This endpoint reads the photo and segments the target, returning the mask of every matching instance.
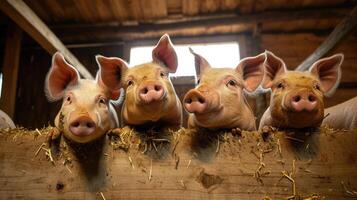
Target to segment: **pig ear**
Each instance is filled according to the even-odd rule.
[[[276,56],[271,52],[269,51],[265,51],[265,57],[264,66],[264,74],[262,82],[262,87],[265,89],[272,87],[272,83],[275,78],[280,75],[285,73],[287,70],[286,65],[282,59]]]
[[[210,68],[210,65],[207,60],[200,55],[196,53],[191,49],[193,48],[189,48],[190,52],[194,55],[195,63],[196,76],[199,77],[200,77],[201,73],[207,68]]]
[[[123,75],[128,68],[128,64],[123,60],[119,58],[113,57],[105,57],[100,55],[96,55],[96,60],[99,66],[99,70],[96,77],[97,83],[101,86],[107,89],[110,93],[109,95],[111,99],[118,99],[118,98],[120,94],[121,83]]]
[[[243,75],[243,79],[245,82],[245,89],[250,92],[251,92],[255,91],[262,81],[264,73],[264,69],[263,67],[265,59],[265,52],[254,57],[248,57],[241,60],[236,68],[237,72]]]
[[[167,67],[170,73],[175,73],[177,69],[178,65],[178,62],[177,55],[173,47],[173,45],[168,35],[164,34],[160,39],[158,43],[154,48],[152,52],[152,57],[154,62],[160,63]]]
[[[78,72],[73,66],[66,62],[65,58],[63,56],[60,52],[57,52],[53,55],[52,60],[52,64],[50,69],[48,73],[47,73],[45,85],[45,92],[48,99],[48,100],[53,101],[59,100],[59,99],[63,98],[64,92],[66,88],[70,85],[74,85],[77,84],[80,77]]]
[[[323,90],[325,94],[323,95],[327,96],[331,96],[335,91],[336,90],[341,78],[341,71],[340,67],[344,59],[344,55],[342,54],[336,54],[330,57],[321,59],[317,61],[313,64],[309,70],[312,74],[318,77],[321,83],[322,89]]]

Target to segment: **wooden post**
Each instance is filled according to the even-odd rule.
[[[325,55],[330,51],[340,42],[357,26],[357,6],[353,8],[353,9],[349,16],[348,16],[339,23],[323,43],[302,63],[296,68],[296,70],[301,71],[307,70],[312,64],[321,58]]]
[[[90,73],[78,60],[65,46],[57,37],[46,25],[22,0],[0,0],[0,10],[1,10],[25,31],[35,40],[48,52],[53,55],[56,51],[60,51],[69,62],[86,78],[93,79],[93,77]]]
[[[0,108],[5,112],[12,118],[14,117],[15,108],[16,102],[16,97],[17,81],[19,65],[21,45],[22,36],[22,32],[20,28],[15,24],[11,23],[7,30],[6,42],[5,43],[4,59],[2,71],[3,73],[2,92],[0,102]]]

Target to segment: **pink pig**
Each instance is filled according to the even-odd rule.
[[[190,49],[195,58],[196,73],[200,81],[198,85],[195,89],[191,89],[184,97],[184,108],[190,113],[188,121],[188,126],[191,128],[208,128],[212,129],[229,128],[240,128],[244,130],[256,130],[255,117],[244,95],[243,89],[252,92],[258,87],[263,77],[263,69],[262,65],[265,59],[265,54],[261,54],[255,57],[249,57],[241,60],[235,69],[221,68],[212,68],[206,59],[195,53]]]
[[[78,72],[74,67],[67,63],[61,53],[58,52],[53,55],[52,65],[46,77],[45,90],[47,97],[49,101],[55,101],[63,99],[62,107],[55,119],[56,130],[54,133],[56,137],[59,132],[63,133],[66,138],[79,143],[86,143],[94,140],[104,135],[108,130],[119,126],[119,125],[116,113],[110,102],[110,101],[118,98],[120,93],[119,90],[118,85],[112,85],[108,87],[103,84],[103,81],[111,78],[116,75],[111,73],[111,71],[101,65],[96,80],[81,79]],[[101,73],[109,75],[107,77],[102,77]]]
[[[8,128],[12,129],[16,128],[15,124],[14,123],[10,117],[4,112],[1,109],[0,111],[0,129]]]
[[[356,128],[357,128],[357,97],[354,97],[354,98],[334,106],[325,109],[325,113],[326,117],[324,119],[322,123],[323,125],[327,125],[335,129],[343,129],[352,130]]]
[[[336,89],[341,77],[340,67],[343,61],[343,54],[337,54],[327,58],[320,59],[313,64],[308,71],[288,71],[285,64],[282,59],[279,58],[269,51],[266,51],[265,73],[262,83],[263,88],[271,88],[272,92],[270,102],[270,107],[266,110],[261,119],[259,127],[268,126],[272,126],[284,128],[303,128],[316,127],[320,126],[324,116],[324,104],[323,97],[326,96],[332,95]]]
[[[117,80],[122,82],[121,84],[125,90],[125,99],[123,105],[121,116],[124,124],[134,126],[150,124],[159,125],[163,125],[166,127],[178,128],[182,122],[182,106],[176,94],[173,86],[169,78],[169,73],[174,73],[176,70],[178,65],[177,56],[172,44],[168,35],[164,34],[152,52],[152,62],[142,64],[129,68],[128,64],[122,59],[113,57],[109,58],[102,56],[97,56],[97,59],[100,64],[109,68],[117,74]],[[112,88],[112,83],[108,81],[103,80],[104,84],[105,84]],[[103,77],[106,75],[102,73]]]

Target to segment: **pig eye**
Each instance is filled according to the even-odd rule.
[[[238,83],[234,80],[229,80],[227,84],[227,86],[236,86],[237,84]]]
[[[70,105],[71,101],[71,97],[69,95],[66,99],[66,103],[67,101]]]
[[[129,80],[128,82],[127,80],[127,85],[130,86],[134,84],[135,83],[131,80]]]
[[[99,103],[102,104],[106,104],[106,100],[102,98],[100,100],[99,98]]]
[[[313,87],[316,87],[314,88],[320,91],[321,91],[320,85],[317,84]]]
[[[284,87],[283,83],[279,83],[277,86],[277,88],[284,89]]]
[[[197,80],[197,86],[200,82],[200,79]]]
[[[166,77],[167,76],[164,72],[160,72],[160,76],[162,77]]]

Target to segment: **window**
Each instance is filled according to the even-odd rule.
[[[236,42],[226,42],[224,43],[213,43],[203,44],[181,45],[175,45],[175,49],[178,57],[178,68],[176,72],[173,76],[194,76],[195,74],[194,59],[193,55],[189,51],[189,46],[197,53],[201,55],[208,60],[212,67],[228,67],[232,68],[236,67],[240,59],[239,44]],[[155,46],[141,46],[131,48],[130,53],[130,66],[132,66],[143,63],[152,61],[151,54],[152,50]]]

